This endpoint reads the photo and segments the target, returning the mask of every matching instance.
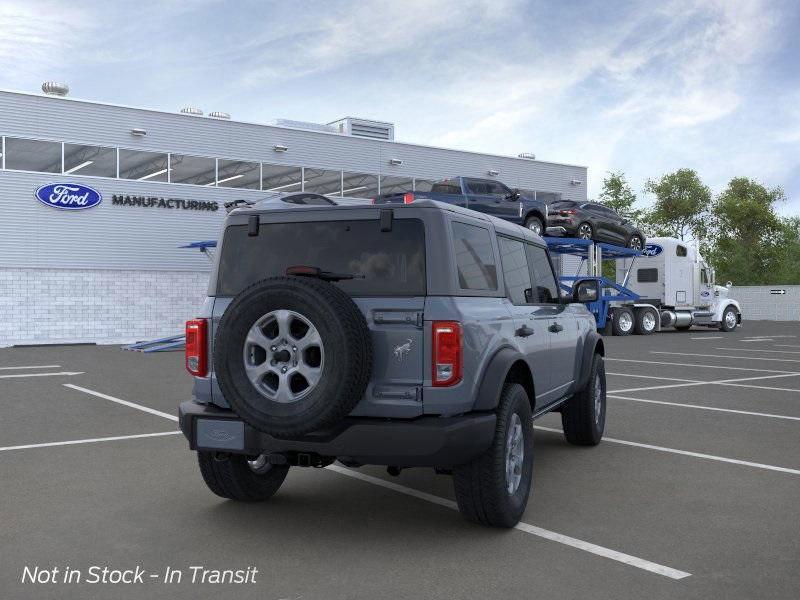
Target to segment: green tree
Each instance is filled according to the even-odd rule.
[[[619,214],[631,220],[638,220],[643,212],[639,209],[633,207],[638,199],[632,190],[623,172],[619,171],[617,172],[608,172],[606,177],[603,182],[603,187],[598,199],[603,205],[615,211]]]
[[[677,237],[682,240],[705,238],[708,232],[708,212],[712,198],[710,189],[704,185],[694,170],[684,168],[663,176],[658,180],[648,180],[644,187],[645,193],[655,194],[655,204],[644,216],[644,223],[649,234]]]
[[[710,260],[715,267],[720,281],[730,280],[740,285],[780,283],[779,278],[791,277],[796,268],[789,263],[797,258],[798,224],[795,220],[780,220],[775,211],[774,204],[785,199],[782,188],[768,188],[746,177],[738,177],[731,180],[725,190],[717,196],[711,209],[713,232],[713,246],[709,254]]]

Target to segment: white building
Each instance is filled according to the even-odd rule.
[[[534,191],[547,198],[586,200],[586,168],[523,158],[506,157],[395,142],[392,124],[349,118],[325,125],[283,121],[270,125],[234,121],[221,112],[202,116],[195,108],[173,113],[80,100],[54,95],[0,91],[0,129],[2,157],[0,170],[0,345],[93,342],[125,342],[177,334],[205,296],[210,261],[200,251],[177,248],[193,241],[216,239],[225,212],[223,204],[238,198],[260,198],[267,191],[306,191],[369,198],[382,191],[427,190],[433,181],[450,176],[495,177],[509,186]],[[58,186],[85,186],[97,192],[101,202],[90,208],[63,210],[48,204],[58,203]],[[93,199],[73,199],[73,208]]]

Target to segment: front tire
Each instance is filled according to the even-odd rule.
[[[724,310],[722,320],[720,324],[720,330],[724,332],[731,332],[735,330],[738,324],[738,319],[736,311],[733,307],[729,306]]]
[[[594,231],[590,223],[584,222],[579,225],[576,233],[576,237],[580,239],[593,239]]]
[[[467,520],[489,526],[510,528],[518,523],[527,505],[533,476],[533,424],[529,398],[524,388],[515,382],[503,386],[497,412],[497,420],[495,434],[492,444],[483,454],[469,463],[455,467],[453,471],[454,490],[459,510]]]
[[[273,496],[281,486],[289,470],[289,466],[270,465],[263,456],[250,460],[243,455],[198,451],[198,461],[202,477],[211,491],[218,496],[229,499],[248,502],[263,501]]]
[[[561,413],[564,435],[567,442],[574,445],[591,446],[598,445],[603,436],[606,414],[606,382],[603,357],[599,354],[594,354],[586,387],[571,398],[562,406]]]
[[[530,230],[534,233],[538,235],[543,235],[544,230],[544,226],[542,221],[539,217],[535,216],[529,216],[525,221],[524,227]]]
[[[628,248],[641,251],[644,247],[644,241],[641,236],[637,235],[632,235],[629,239],[627,245]]]

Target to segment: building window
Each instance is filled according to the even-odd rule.
[[[363,198],[373,198],[378,195],[378,177],[374,175],[344,172],[343,175],[343,186],[342,195],[346,197]]]
[[[386,194],[412,192],[414,187],[413,178],[408,177],[386,176],[382,176],[380,179],[380,194]]]
[[[158,182],[168,182],[168,155],[163,153],[119,149],[119,177],[125,179]]]
[[[459,284],[462,289],[473,290],[497,290],[497,279],[493,248],[491,242],[489,231],[481,227],[454,222],[452,225],[453,239],[457,265]]]
[[[264,191],[277,192],[297,192],[302,190],[302,169],[298,167],[283,166],[279,165],[262,164],[262,188]]]
[[[66,143],[64,147],[64,174],[97,176],[113,178],[117,177],[117,148],[70,144]]]
[[[212,158],[200,157],[186,155],[172,154],[170,157],[170,183],[178,183],[200,185],[214,185],[216,173],[216,160]]]
[[[341,171],[335,171],[319,169],[304,168],[304,191],[327,195],[334,195],[341,196]]]
[[[260,189],[260,163],[227,160],[221,159],[218,162],[217,185],[221,187],[252,189],[256,190]]]
[[[61,173],[62,167],[62,144],[58,142],[53,142],[5,137],[5,169],[32,171],[51,173]]]

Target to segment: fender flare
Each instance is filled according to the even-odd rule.
[[[523,225],[530,216],[535,216],[540,219],[544,228],[548,227],[547,226],[547,220],[544,214],[540,211],[538,207],[532,207],[525,212],[522,219]]]
[[[718,310],[714,313],[714,322],[720,322],[724,313],[727,308],[732,307],[735,309],[739,318],[739,322],[741,323],[741,319],[742,313],[741,308],[739,302],[733,299],[726,299],[724,303],[720,303]]]
[[[597,353],[604,357],[604,344],[601,336],[595,331],[589,331],[584,343],[581,355],[581,359],[577,368],[579,369],[575,376],[575,384],[574,391],[576,392],[585,388],[588,382],[589,373],[594,354]]]
[[[519,360],[525,360],[521,353],[510,347],[503,347],[495,353],[488,363],[478,389],[473,407],[477,411],[486,411],[495,409],[497,405],[503,384],[513,364]],[[529,399],[534,403],[534,399]]]

